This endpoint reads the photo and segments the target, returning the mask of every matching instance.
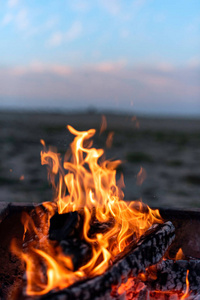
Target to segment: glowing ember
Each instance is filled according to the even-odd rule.
[[[140,292],[145,290],[146,286],[145,283],[142,282],[135,278],[129,278],[127,282],[121,284],[117,291],[118,295],[124,295],[123,299],[126,300],[139,299],[143,299],[141,296]],[[188,300],[193,298],[190,298],[189,287],[189,279],[188,281],[189,270],[187,270],[186,279],[186,289],[184,293],[180,293],[176,291],[164,291],[166,292],[158,291],[147,291],[146,295],[144,299],[150,300],[156,300],[154,299],[161,300],[166,300],[164,299],[172,300],[176,300],[180,299],[181,300],[188,299]],[[146,281],[144,274],[141,274],[140,279]],[[139,298],[137,297],[140,296]]]
[[[142,203],[138,202],[127,202],[123,201],[123,193],[120,186],[123,186],[123,180],[116,182],[116,168],[120,163],[120,161],[113,161],[103,160],[102,156],[104,152],[102,149],[98,149],[92,148],[92,143],[89,139],[95,134],[95,130],[91,129],[87,131],[80,132],[68,125],[69,130],[75,137],[69,151],[65,154],[65,159],[63,165],[60,155],[55,150],[47,149],[43,140],[41,142],[45,148],[41,153],[41,161],[42,165],[46,164],[50,167],[49,178],[55,192],[55,196],[54,203],[44,203],[46,215],[41,207],[37,209],[37,226],[29,215],[23,214],[22,221],[24,225],[24,237],[29,235],[29,239],[24,239],[25,244],[22,251],[14,240],[12,244],[12,251],[20,257],[26,264],[27,287],[25,292],[29,295],[43,295],[53,289],[62,289],[82,279],[102,274],[112,263],[116,255],[120,253],[129,243],[133,238],[138,239],[153,223],[162,223],[159,211],[148,208],[144,211]],[[48,239],[48,235],[50,219],[57,209],[59,214],[77,211],[81,211],[84,218],[82,237],[91,246],[92,252],[91,258],[82,266],[76,271],[72,261],[72,257],[64,255],[61,248]],[[92,215],[100,222],[107,222],[111,219],[115,219],[112,227],[104,233],[97,233],[91,236],[89,233]],[[109,141],[113,138],[110,135]]]

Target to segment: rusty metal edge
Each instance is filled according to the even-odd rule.
[[[4,218],[8,215],[9,211],[9,207],[10,203],[0,202],[0,223],[2,222]]]
[[[9,202],[11,203],[5,202],[0,202],[0,223],[10,214],[23,211],[29,211],[40,204],[36,203],[38,204],[23,202]]]

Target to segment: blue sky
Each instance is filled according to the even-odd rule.
[[[92,107],[100,109],[116,109],[143,113],[170,114],[200,114],[200,0],[192,0],[81,0],[66,1],[62,0],[41,1],[25,0],[0,0],[0,107],[19,107],[51,109],[56,108],[74,109]]]

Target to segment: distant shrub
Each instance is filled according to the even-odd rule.
[[[152,156],[146,153],[142,152],[129,152],[131,153],[127,153],[126,158],[128,162],[135,163],[145,162],[152,163],[153,161],[153,160]]]
[[[180,160],[169,160],[171,161],[167,161],[167,165],[173,167],[179,167],[183,165],[183,162]]]
[[[195,175],[197,174],[190,174],[185,177],[185,181],[186,181],[190,184],[196,185],[200,185],[200,174]]]

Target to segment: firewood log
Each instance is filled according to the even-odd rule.
[[[152,271],[156,273],[157,279],[151,282],[149,288],[162,291],[167,291],[172,290],[177,291],[181,291],[185,290],[186,286],[186,274],[188,269],[189,271],[188,277],[190,290],[194,292],[200,292],[200,260],[192,260],[188,261],[184,260],[176,260],[178,261],[170,260],[164,260],[155,266],[151,267],[147,273]]]
[[[175,237],[175,229],[172,223],[170,221],[163,224],[154,224],[139,240],[137,244],[131,245],[132,249],[129,248],[129,252],[125,249],[124,254],[124,258],[122,254],[117,258],[112,267],[111,267],[103,274],[99,276],[75,283],[75,284],[65,289],[58,291],[53,291],[41,297],[42,300],[87,300],[91,299],[94,300],[107,299],[111,292],[113,286],[119,286],[122,281],[126,281],[131,276],[137,276],[140,272],[144,272],[146,268],[154,264],[158,263],[174,239]],[[25,296],[24,299],[30,299],[29,297]]]

